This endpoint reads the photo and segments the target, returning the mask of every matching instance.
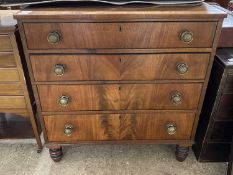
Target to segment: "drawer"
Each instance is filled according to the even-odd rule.
[[[13,49],[11,43],[10,37],[7,35],[0,35],[0,51],[12,51]]]
[[[0,51],[0,68],[15,68],[16,66],[15,58],[14,57],[14,53],[10,52],[3,52],[1,53]]]
[[[197,48],[204,47],[208,48],[212,47],[214,37],[217,24],[217,22],[141,22],[119,23],[50,23],[23,23],[27,42],[28,49],[118,49],[138,49],[173,48],[189,48],[193,47]]]
[[[24,96],[0,96],[0,109],[24,109],[26,108],[26,104]]]
[[[199,99],[202,87],[202,83],[187,84],[175,83],[173,84],[120,84],[98,85],[38,85],[39,98],[41,103],[42,111],[61,111],[84,110],[118,110],[122,109],[126,110],[135,109],[196,109],[198,106]]]
[[[227,93],[225,93],[221,96],[219,105],[216,113],[215,118],[221,120],[232,120],[233,122],[233,94]]]
[[[224,121],[220,122],[215,122],[213,127],[212,132],[210,139],[212,141],[224,142],[228,142],[231,143],[233,134],[233,122],[227,121]]]
[[[0,95],[21,95],[25,94],[23,92],[22,85],[19,83],[11,83],[7,84],[0,84]]]
[[[19,75],[17,69],[7,69],[4,68],[0,69],[0,82],[5,82],[14,81],[18,81],[20,80]]]
[[[38,81],[62,81],[85,80],[145,80],[168,79],[205,79],[206,72],[209,61],[209,54],[146,54],[144,55],[34,55],[30,57],[35,80]]]
[[[183,113],[175,112],[171,113],[161,112],[152,112],[154,113],[139,114],[141,113],[133,114],[107,114],[85,115],[66,115],[44,116],[45,127],[47,132],[48,140],[56,142],[57,141],[63,142],[86,141],[94,141],[103,140],[107,141],[114,140],[151,140],[156,139],[167,140],[176,140],[174,139],[186,140],[190,139],[191,134],[194,120],[195,117],[193,113]]]

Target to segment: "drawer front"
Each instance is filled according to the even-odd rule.
[[[193,113],[183,113],[175,112],[171,113],[161,112],[156,112],[152,113],[140,114],[141,113],[133,114],[119,114],[75,115],[44,116],[45,127],[47,132],[49,142],[50,141],[72,142],[77,141],[99,141],[103,140],[107,141],[114,140],[148,140],[159,139],[164,140],[168,139],[171,140],[180,139],[184,140],[190,138],[191,133],[195,116]]]
[[[188,84],[177,84],[156,84],[155,85],[151,84],[126,84],[121,86],[121,108],[124,109],[197,109],[202,88],[202,83]]]
[[[204,79],[209,61],[209,54],[148,54],[146,55],[65,55],[39,55],[30,57],[35,79],[37,81],[62,81],[85,80],[145,80],[168,79]]]
[[[10,39],[8,35],[0,35],[0,51],[12,51],[13,50]]]
[[[26,104],[24,96],[0,96],[0,109],[24,109],[26,108]]]
[[[232,120],[233,122],[233,94],[225,93],[221,96],[220,101],[218,108],[218,109],[215,116],[216,119],[225,120]]]
[[[208,47],[212,47],[215,32],[217,24],[216,22],[135,22],[133,23],[24,23],[24,28],[29,49],[76,49],[117,49],[115,48],[124,49],[141,49],[164,48]],[[182,41],[181,37],[186,41]]]
[[[20,83],[12,83],[10,84],[0,84],[0,95],[23,95],[23,91],[22,86]]]
[[[20,80],[19,75],[17,69],[0,69],[0,83],[1,81],[4,82],[14,81],[18,81]]]
[[[62,111],[83,110],[120,110],[120,100],[119,85],[37,85],[38,89],[39,95],[42,111]],[[65,101],[66,100],[63,96],[69,97],[67,105],[61,105],[60,102],[61,100]]]
[[[233,122],[227,121],[224,121],[220,122],[215,122],[213,128],[212,133],[210,139],[211,141],[220,142],[227,142],[231,143],[233,134]]]
[[[202,83],[197,83],[193,84],[127,84],[95,85],[38,85],[39,98],[41,103],[42,111],[61,111],[84,110],[118,110],[122,109],[126,110],[135,109],[196,109],[198,106],[199,99],[202,87]]]
[[[3,52],[1,53],[0,54],[0,68],[12,68],[16,67],[16,61],[15,63],[14,53],[10,52]]]

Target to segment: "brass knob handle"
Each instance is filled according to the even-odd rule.
[[[74,126],[70,124],[66,124],[64,127],[64,134],[67,136],[71,136],[73,132],[74,127],[72,127]]]
[[[176,91],[172,93],[171,96],[171,101],[175,104],[180,104],[182,101],[182,94],[179,92]]]
[[[192,42],[193,38],[193,32],[189,31],[190,30],[186,30],[182,32],[181,32],[180,36],[180,40],[184,42],[184,43],[188,43]]]
[[[176,126],[177,125],[173,124],[170,123],[166,125],[166,129],[168,134],[170,135],[174,135],[176,132]]]
[[[65,71],[65,69],[64,65],[58,64],[57,63],[54,67],[54,72],[57,76],[61,76],[64,75]]]
[[[176,69],[177,73],[181,74],[185,74],[188,70],[188,65],[185,63],[177,63],[176,65]]]
[[[59,99],[59,103],[61,106],[65,106],[68,105],[68,104],[70,100],[71,99],[67,96],[62,95]]]
[[[47,36],[47,39],[49,43],[54,44],[58,43],[61,39],[61,34],[59,32],[55,31],[52,31],[54,32],[50,32]]]

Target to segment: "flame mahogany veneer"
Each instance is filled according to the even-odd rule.
[[[182,161],[187,157],[189,148],[193,143],[200,112],[202,105],[221,29],[222,23],[225,13],[210,5],[204,3],[196,6],[178,7],[159,7],[147,5],[103,6],[79,5],[71,8],[58,6],[51,8],[24,9],[15,16],[18,22],[34,92],[47,146],[50,150],[51,158],[55,161],[59,161],[62,157],[62,145],[84,143],[143,143],[176,144],[176,152],[177,160]]]

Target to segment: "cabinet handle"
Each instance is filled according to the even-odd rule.
[[[177,63],[176,66],[176,70],[178,74],[185,74],[188,70],[188,65],[185,63]]]
[[[64,134],[67,136],[71,136],[73,132],[74,127],[72,127],[74,126],[70,124],[66,124],[64,127]]]
[[[182,31],[180,35],[180,40],[184,42],[184,43],[188,43],[192,42],[193,38],[193,32],[192,32],[188,30],[184,30],[186,31]]]
[[[170,135],[174,135],[176,132],[176,126],[177,125],[173,124],[170,123],[166,125],[166,129],[168,134]]]
[[[182,94],[180,92],[176,91],[174,92],[172,92],[171,97],[171,101],[175,104],[180,104],[182,101]]]
[[[62,95],[59,99],[59,104],[62,106],[67,106],[69,104],[70,98],[67,96]]]
[[[55,72],[56,76],[60,76],[64,75],[65,71],[65,66],[61,64],[56,64],[54,67],[54,74]]]
[[[61,35],[58,31],[54,31],[49,33],[48,32],[47,39],[50,44],[55,44],[59,42],[60,40],[61,42]]]

